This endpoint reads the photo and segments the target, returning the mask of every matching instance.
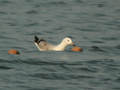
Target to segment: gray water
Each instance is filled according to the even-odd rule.
[[[120,90],[120,29],[120,0],[0,0],[0,90]],[[56,44],[60,43],[63,38],[67,36],[71,36],[76,45],[83,48],[83,52],[71,52],[71,46],[67,47],[65,51],[61,52],[55,52],[51,51],[45,52],[40,52],[36,47],[33,42],[34,38],[34,34],[41,38],[45,39],[51,43]],[[21,55],[10,55],[7,53],[9,49],[16,49],[20,51]]]

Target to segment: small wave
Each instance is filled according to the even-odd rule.
[[[93,68],[84,67],[82,68],[80,68],[80,70],[88,72],[92,72],[93,73],[97,72],[97,69],[92,67]]]
[[[44,6],[48,6],[46,7],[51,6],[63,6],[67,5],[67,3],[63,1],[52,1],[48,2],[40,2],[36,4],[35,5],[36,8],[43,7]]]
[[[27,14],[37,14],[39,13],[35,10],[30,10],[25,13]]]
[[[8,0],[7,0],[4,0],[0,1],[0,3],[4,4],[8,4],[13,2]]]
[[[64,80],[77,79],[91,79],[95,77],[88,75],[78,75],[70,73],[64,74],[66,73],[36,73],[32,75],[29,76],[34,77],[38,78],[38,77],[43,79],[47,79],[58,80]]]
[[[120,45],[118,45],[114,48],[120,49]]]
[[[115,81],[120,83],[120,77],[118,77]]]
[[[85,1],[81,0],[75,0],[76,3],[83,3]]]
[[[67,3],[63,1],[55,1],[53,2],[49,2],[49,4],[54,5],[66,5]]]
[[[37,60],[39,61],[35,60],[34,61],[29,59],[30,60],[26,60],[25,62],[25,60],[21,62],[23,63],[35,65],[48,65],[46,66],[51,65],[60,65],[65,63],[63,62],[55,62],[45,61],[41,61]]]
[[[30,27],[39,25],[39,23],[35,22],[31,23],[30,23],[23,25],[26,27]]]
[[[95,51],[104,52],[106,51],[97,46],[92,46],[90,50],[91,51]]]
[[[109,41],[108,40],[110,41],[113,40],[118,40],[118,38],[116,37],[103,37],[101,39]]]
[[[0,11],[0,14],[6,15],[7,13],[8,12]]]
[[[94,64],[95,65],[100,64],[104,64],[113,63],[115,61],[112,59],[96,59],[98,60],[94,60],[86,61],[87,64]]]
[[[97,43],[105,43],[103,41],[99,41],[95,40],[90,42]]]
[[[13,69],[11,67],[5,66],[0,66],[0,70],[4,70]]]
[[[105,4],[101,3],[95,5],[100,8],[101,8],[105,6]]]
[[[0,63],[7,63],[16,64],[20,64],[21,62],[21,60],[16,58],[18,56],[14,56],[10,55],[12,56],[8,57],[8,59],[0,59]],[[13,58],[12,59],[12,57],[13,57]]]

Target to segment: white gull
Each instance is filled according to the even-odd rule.
[[[36,35],[34,38],[34,42],[37,47],[40,51],[64,51],[67,46],[70,45],[75,46],[71,39],[72,38],[66,37],[62,40],[60,44],[56,45],[51,44],[46,41],[47,40],[41,39],[39,39]]]

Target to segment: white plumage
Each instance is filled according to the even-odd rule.
[[[47,40],[41,39],[39,39],[36,35],[35,38],[34,42],[37,47],[40,51],[50,51],[48,50],[55,51],[64,51],[67,46],[70,45],[74,45],[74,44],[71,39],[72,38],[67,37],[62,40],[60,44],[56,45],[51,44],[46,41]]]

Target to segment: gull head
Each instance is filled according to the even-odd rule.
[[[63,39],[63,42],[67,45],[74,45],[72,46],[76,45],[73,43],[71,38],[67,37]]]

